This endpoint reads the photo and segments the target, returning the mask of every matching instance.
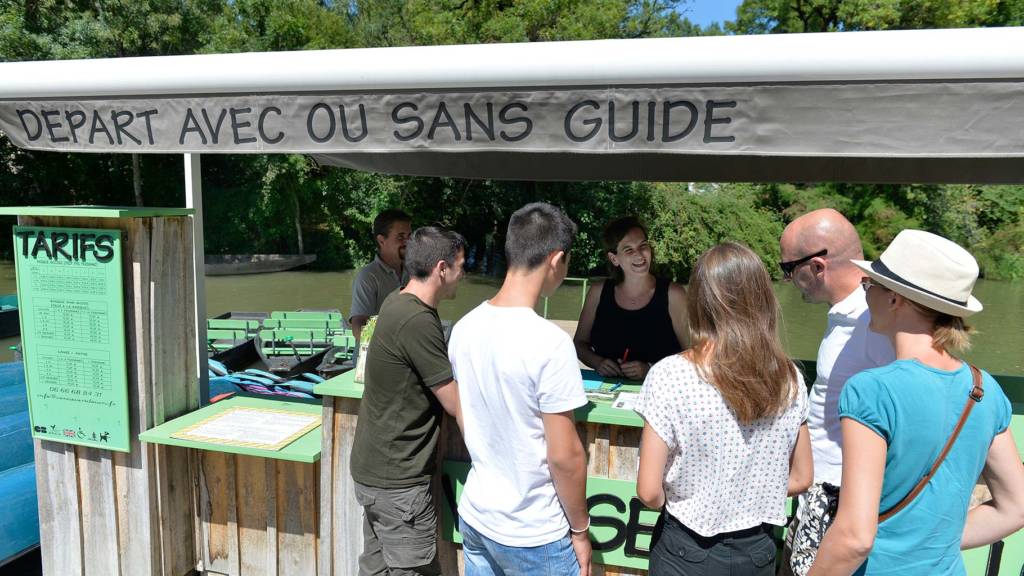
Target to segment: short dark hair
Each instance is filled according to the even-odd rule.
[[[444,260],[449,266],[454,266],[455,262],[460,251],[465,252],[466,242],[463,236],[456,232],[433,226],[426,226],[415,229],[407,241],[404,265],[409,277],[421,280],[428,278],[437,262]]]
[[[568,255],[577,231],[577,225],[559,208],[548,203],[537,202],[525,205],[511,216],[508,228],[505,245],[506,258],[509,268],[524,268],[531,271],[541,265],[551,252],[562,251]]]
[[[411,223],[412,219],[408,214],[401,210],[397,209],[387,209],[377,214],[373,222],[373,229],[374,238],[379,235],[387,237],[393,224],[397,222],[407,222]]]

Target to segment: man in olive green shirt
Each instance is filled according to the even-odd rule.
[[[367,353],[364,391],[350,461],[356,499],[364,510],[364,550],[359,559],[359,576],[439,575],[440,569],[436,554],[436,512],[431,498],[430,483],[435,470],[436,450],[442,409],[455,417],[461,426],[457,384],[453,379],[444,334],[436,308],[440,300],[454,298],[463,272],[465,241],[459,234],[434,227],[422,227],[411,234],[406,247],[405,267],[410,280],[402,290],[391,293],[383,302]]]

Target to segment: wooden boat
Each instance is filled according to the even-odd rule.
[[[213,401],[227,393],[248,393],[264,395],[281,395],[308,398],[315,397],[313,393],[314,386],[328,377],[344,372],[352,367],[351,357],[354,353],[354,341],[351,336],[333,335],[322,328],[305,329],[286,328],[280,329],[256,330],[254,334],[235,345],[218,351],[215,345],[226,340],[211,340],[210,345],[214,353],[208,363],[210,379],[209,397]],[[216,330],[221,337],[230,334],[236,341],[247,333],[245,329]],[[250,327],[254,320],[220,319],[221,324],[242,322],[241,326]],[[306,322],[311,320],[301,319],[296,321]],[[317,325],[319,320],[312,320]]]
[[[284,254],[237,254],[233,255],[205,255],[205,275],[210,276],[235,275],[266,273],[285,271],[312,263],[316,260],[316,255]]]
[[[312,397],[314,384],[352,368],[355,343],[338,310],[301,310],[297,311],[255,312],[229,312],[208,320],[207,333],[211,355],[208,363],[211,399],[234,392],[305,397]]]
[[[210,399],[214,401],[227,393],[246,393],[262,395],[278,395],[308,398],[314,398],[313,387],[324,380],[324,375],[331,373],[341,347],[325,346],[304,357],[296,349],[293,355],[270,355],[258,335],[244,343],[214,355],[208,362],[210,378]],[[323,374],[319,370],[329,366]],[[348,356],[341,355],[342,360]]]
[[[20,334],[20,329],[17,294],[0,296],[0,338],[4,338],[16,336]]]
[[[262,369],[270,369],[276,372],[284,372],[297,362],[292,360],[296,356],[307,356],[300,362],[307,370],[336,375],[349,367],[342,361],[354,355],[354,342],[340,311],[336,309],[301,309],[294,311],[253,312],[235,311],[224,313],[208,320],[208,336],[212,338],[210,345],[215,358],[226,357],[225,363],[232,367],[249,367],[259,364]],[[322,348],[336,348],[333,354],[326,354],[319,365],[313,365],[313,360],[307,357],[320,357],[318,353]],[[259,338],[251,344],[247,340]]]
[[[316,373],[319,367],[327,362],[327,352],[339,350],[329,345],[309,356],[295,355],[270,355],[266,353],[258,336],[229,349],[214,354],[211,359],[220,363],[231,372],[238,372],[253,368],[269,372],[279,377],[286,379],[297,377],[305,373]]]

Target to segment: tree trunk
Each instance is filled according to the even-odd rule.
[[[140,154],[131,154],[132,160],[133,186],[135,201],[136,206],[142,207],[144,205],[142,193],[142,179],[140,161]]]
[[[298,194],[293,192],[294,216],[294,220],[298,245],[298,252],[300,255],[304,254],[304,250],[301,225],[300,208],[299,203]]]

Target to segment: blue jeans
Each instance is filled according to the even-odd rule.
[[[460,519],[460,530],[463,540],[463,554],[465,566],[465,576],[578,576],[580,568],[568,534],[560,540],[548,544],[532,547],[513,547],[500,544],[484,536]]]

